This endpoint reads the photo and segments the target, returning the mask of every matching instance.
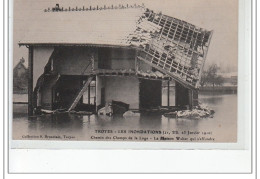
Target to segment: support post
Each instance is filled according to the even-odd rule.
[[[68,112],[75,108],[78,103],[80,100],[85,91],[89,88],[88,87],[90,84],[93,78],[93,76],[89,76],[91,77],[88,77],[88,79],[84,84],[82,88],[79,92],[71,105],[68,110]]]
[[[32,116],[33,114],[33,46],[29,46],[28,63],[28,116]]]
[[[88,90],[88,104],[90,104],[90,85],[89,83]]]
[[[170,104],[170,81],[168,81],[167,86],[167,105],[169,108]]]

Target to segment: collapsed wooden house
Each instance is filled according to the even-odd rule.
[[[39,108],[52,110],[59,109],[65,109],[69,111],[83,104],[87,104],[88,110],[97,110],[112,100],[119,101],[129,104],[129,109],[144,109],[162,106],[162,89],[166,87],[167,91],[167,106],[175,105],[191,107],[198,104],[198,90],[200,78],[212,34],[212,32],[195,26],[186,22],[151,10],[139,5],[127,5],[80,8],[62,8],[56,5],[56,7],[45,9],[43,19],[31,26],[26,37],[20,41],[18,45],[26,45],[29,50],[29,70],[28,111],[29,115],[33,114],[34,109]],[[175,95],[171,95],[171,90],[175,90]]]

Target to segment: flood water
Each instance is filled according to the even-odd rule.
[[[80,115],[63,113],[52,115],[46,115],[35,117],[28,119],[27,114],[15,111],[26,110],[26,106],[14,106],[14,111],[12,129],[13,139],[32,140],[83,140],[87,141],[96,140],[101,141],[105,140],[114,141],[132,141],[175,142],[236,142],[237,136],[237,94],[216,94],[214,95],[200,94],[199,99],[200,102],[205,104],[215,111],[213,118],[192,119],[176,118],[169,118],[156,114],[142,114],[138,116],[125,117],[121,116],[114,116],[110,117],[106,116],[88,115]]]

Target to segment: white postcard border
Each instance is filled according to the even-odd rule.
[[[251,24],[250,20],[251,12],[251,5],[250,1],[240,0],[239,29],[250,28],[245,31],[239,31],[240,36],[239,41],[239,71],[238,75],[243,77],[238,79],[239,86],[238,91],[238,110],[238,133],[239,148],[244,150],[234,150],[238,145],[234,144],[217,144],[221,149],[225,145],[229,145],[228,150],[159,150],[127,150],[79,150],[84,148],[82,144],[87,142],[66,141],[66,144],[61,141],[32,141],[26,145],[26,141],[11,141],[11,114],[10,110],[12,106],[9,101],[9,120],[5,119],[7,124],[9,122],[9,135],[7,139],[9,142],[10,172],[21,173],[53,173],[65,173],[96,172],[108,172],[105,165],[97,163],[98,162],[107,160],[117,167],[115,171],[130,172],[156,172],[160,170],[163,172],[185,173],[194,172],[213,172],[236,173],[251,172],[251,125],[251,95],[251,69],[251,59],[247,58],[251,55]],[[141,158],[145,159],[150,156],[154,156],[156,162],[161,162],[164,158],[166,163],[162,163],[162,166],[171,166],[171,171],[161,170],[163,169],[153,170],[152,164],[150,160],[144,161],[148,166],[142,165],[142,170],[138,170],[139,165],[134,166],[135,164],[131,158]],[[71,169],[61,164],[60,158],[68,155],[72,155],[76,158],[68,160],[71,162],[79,162],[74,167],[70,164]],[[216,166],[212,168],[205,166],[205,164],[191,166],[193,160],[196,155],[203,158],[206,162],[206,164]],[[187,164],[187,170],[180,169],[183,163],[179,166],[169,161],[174,161],[176,156],[183,156],[183,159],[177,158],[177,161],[191,161],[191,164]],[[129,162],[133,167],[126,170],[123,165],[116,164],[117,161]],[[92,149],[99,145],[101,149],[104,142],[90,142],[94,144]],[[49,145],[55,145],[67,150],[46,150],[47,149],[55,149]],[[68,150],[65,145],[78,145],[74,150]],[[124,156],[121,160],[117,158],[113,162],[111,157]],[[146,144],[149,149],[149,143],[137,142],[145,146]],[[210,149],[218,149],[211,146],[216,144],[204,144],[210,146]],[[241,105],[241,101],[249,105],[246,107]],[[11,38],[9,38],[9,42],[10,54],[12,49],[10,44]],[[123,142],[113,142],[117,147],[118,143],[125,144]],[[25,149],[12,149],[17,146]],[[196,144],[201,145],[197,143],[192,143],[193,149]],[[159,149],[162,149],[163,144],[161,142]],[[104,158],[94,158],[101,155]],[[34,160],[32,159],[43,159],[43,161]],[[240,19],[247,19],[245,23]],[[39,146],[46,149],[32,149],[39,148]],[[210,156],[211,162],[206,159]],[[48,161],[49,167],[44,161]],[[9,92],[9,99],[11,96],[11,92]],[[238,166],[241,162],[245,164]],[[9,72],[11,67],[9,62]],[[176,145],[183,143],[173,143]],[[87,148],[91,149],[90,144]],[[12,31],[10,27],[9,34]],[[122,156],[117,154],[121,152]],[[165,151],[168,155],[164,155]],[[93,169],[93,165],[97,167]],[[9,84],[9,89],[12,89]],[[9,53],[9,60],[11,58]],[[133,149],[131,147],[127,149]]]

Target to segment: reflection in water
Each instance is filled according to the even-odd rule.
[[[107,116],[87,115],[78,115],[66,113],[62,113],[53,115],[44,115],[28,119],[25,115],[16,115],[14,112],[13,129],[13,139],[22,139],[22,135],[64,135],[68,135],[75,136],[75,140],[91,140],[90,137],[94,135],[105,135],[103,134],[97,134],[95,130],[111,130],[116,132],[119,130],[140,130],[175,131],[197,131],[206,132],[210,131],[217,142],[236,142],[236,132],[237,124],[236,120],[237,116],[236,111],[237,99],[237,95],[200,95],[200,101],[215,110],[214,118],[195,119],[169,118],[156,114],[143,114],[139,117],[122,117],[122,115],[116,115],[111,117]],[[120,135],[114,133],[111,135]]]
[[[140,117],[139,124],[140,128],[142,128],[147,129],[145,128],[152,129],[160,129],[161,127],[162,116],[157,114],[141,114]]]
[[[45,128],[52,129],[63,130],[70,129],[74,130],[75,129],[82,129],[83,125],[82,126],[83,123],[82,116],[74,115],[67,113],[62,113],[58,114],[54,114],[44,115],[37,117],[33,117],[28,120],[28,128],[32,130],[41,130]]]
[[[207,103],[214,105],[218,105],[221,104],[223,100],[223,96],[213,96],[209,98],[207,97],[200,99],[202,101],[200,102]]]
[[[181,119],[176,119],[176,120],[175,124],[178,129],[185,130],[190,130],[190,129],[192,125],[192,129],[194,130],[197,130],[197,125],[198,127],[199,120],[193,119],[195,120],[189,119],[185,119],[179,118]]]

